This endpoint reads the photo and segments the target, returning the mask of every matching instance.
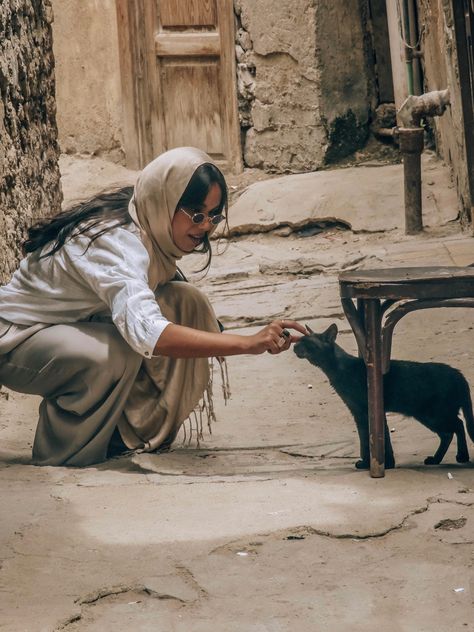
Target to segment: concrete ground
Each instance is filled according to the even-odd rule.
[[[388,415],[398,467],[379,480],[353,468],[358,449],[354,422],[322,373],[290,352],[279,355],[229,357],[232,398],[225,408],[219,396],[220,376],[215,372],[216,423],[200,444],[177,441],[171,453],[117,459],[86,469],[38,467],[29,465],[39,399],[13,393],[0,399],[0,488],[2,499],[0,554],[0,630],[7,632],[93,631],[220,632],[429,632],[474,630],[474,468],[456,464],[454,444],[440,467],[423,466],[423,459],[437,447],[437,437],[414,420]],[[447,181],[447,170],[431,156],[425,165],[440,171],[425,187],[433,204],[430,225],[419,237],[404,236],[401,187],[394,193],[393,167],[375,166],[355,180],[351,170],[337,170],[337,183],[344,196],[350,186],[351,218],[340,208],[320,211],[327,222],[318,226],[316,207],[307,201],[318,198],[314,177],[287,176],[287,189],[279,178],[250,186],[232,211],[247,198],[266,200],[261,212],[276,219],[272,232],[245,235],[218,246],[226,252],[214,258],[212,270],[205,279],[193,278],[207,292],[226,327],[246,334],[273,318],[292,317],[320,331],[333,321],[339,325],[339,342],[346,350],[355,351],[355,341],[341,310],[336,276],[340,270],[408,265],[466,265],[474,262],[474,238],[459,228],[454,191]],[[466,309],[439,309],[405,316],[395,330],[393,357],[443,361],[459,368],[473,384],[474,311]],[[100,162],[63,160],[65,192],[67,198],[130,174]],[[233,192],[241,193],[242,183],[260,178],[248,173],[230,180]],[[276,201],[290,190],[291,223]],[[184,267],[189,273],[200,261],[193,255]],[[317,176],[326,188],[335,171]],[[265,185],[265,196],[254,196],[255,188]],[[374,175],[380,195],[373,194]],[[271,198],[272,181],[278,194]]]

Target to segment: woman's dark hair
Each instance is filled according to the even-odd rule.
[[[201,209],[203,205],[210,188],[214,184],[218,184],[221,191],[221,201],[218,208],[219,212],[225,215],[225,228],[229,230],[228,219],[228,201],[227,186],[223,175],[219,169],[214,165],[210,163],[205,163],[196,169],[179,201],[177,206],[192,211],[197,211]],[[212,249],[208,235],[206,234],[202,243],[195,251],[208,255],[204,266],[198,270],[198,272],[207,271],[210,267],[212,256]]]
[[[134,190],[132,186],[102,192],[90,199],[75,205],[54,217],[45,219],[40,221],[29,228],[23,247],[24,253],[30,253],[48,246],[40,257],[44,258],[54,254],[73,236],[89,233],[93,229],[102,226],[102,229],[91,234],[90,243],[113,228],[130,223],[132,220],[128,212],[128,206]],[[228,229],[228,220],[227,215],[228,203],[226,182],[220,170],[212,164],[206,163],[196,169],[177,205],[192,210],[198,210],[202,206],[212,184],[217,183],[221,190],[221,200],[218,211],[225,214],[225,225]],[[201,246],[196,251],[209,254],[206,263],[199,271],[207,270],[211,264],[212,252],[207,234]]]
[[[91,243],[103,234],[113,228],[127,224],[132,221],[128,211],[128,205],[133,194],[133,186],[129,186],[100,193],[89,200],[77,204],[54,217],[42,220],[30,227],[23,247],[24,253],[30,253],[49,245],[47,249],[41,254],[41,258],[53,255],[64,245],[67,240],[74,236],[87,233],[91,230],[102,225],[102,229],[91,235]]]

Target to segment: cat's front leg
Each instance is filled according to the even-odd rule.
[[[360,453],[361,459],[354,464],[357,469],[370,469],[370,449],[368,425],[368,416],[359,415],[357,416],[354,414],[358,431],[360,443]],[[385,415],[384,417],[384,437],[385,449],[384,453],[385,469],[393,469],[395,466],[395,460],[388,427]]]
[[[395,466],[395,460],[392,446],[390,436],[390,434],[386,418],[386,415],[384,415],[384,432],[385,454],[385,469],[393,469]]]
[[[369,443],[368,420],[367,411],[353,410],[350,412],[352,412],[356,425],[359,438],[360,450],[360,459],[355,464],[356,469],[361,469],[365,470],[370,469],[370,454]]]

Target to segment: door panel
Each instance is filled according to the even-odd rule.
[[[217,21],[216,4],[216,0],[186,0],[185,2],[178,0],[162,0],[159,2],[161,27],[167,28],[216,26]]]
[[[221,160],[225,153],[223,138],[222,120],[219,101],[219,95],[215,88],[219,80],[219,69],[216,61],[204,61],[194,60],[190,63],[186,58],[182,61],[177,60],[167,61],[162,64],[162,79],[167,88],[163,92],[163,101],[164,123],[167,147],[190,145],[206,148],[207,153]]]

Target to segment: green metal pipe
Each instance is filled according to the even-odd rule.
[[[414,77],[413,66],[413,62],[411,59],[406,61],[407,79],[407,83],[408,95],[413,95],[414,93]]]
[[[412,49],[409,47],[413,45],[411,39],[410,20],[408,0],[402,0],[403,26],[403,34],[405,43],[405,57],[407,77],[407,83],[408,95],[414,95],[414,82],[413,59]]]

